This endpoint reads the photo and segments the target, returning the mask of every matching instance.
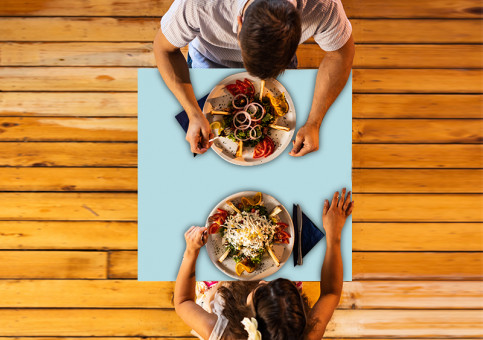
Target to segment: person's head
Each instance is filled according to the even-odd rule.
[[[247,334],[240,323],[244,317],[256,317],[258,324],[258,329],[262,335],[262,339],[273,339],[277,340],[292,339],[299,339],[303,333],[306,325],[306,314],[309,308],[307,298],[301,294],[295,284],[289,280],[285,279],[278,279],[270,282],[263,281],[257,282],[250,281],[240,282],[235,282],[231,285],[231,289],[220,288],[220,292],[225,300],[225,308],[223,312],[229,321],[227,333],[233,338],[246,338]]]
[[[262,335],[262,339],[274,339],[278,340],[287,339],[299,339],[303,333],[306,326],[306,302],[293,282],[286,279],[278,279],[261,285],[254,290],[252,298],[252,304],[258,324],[258,329]]]
[[[242,18],[239,18],[239,32],[238,37],[242,53],[243,62],[245,67],[249,73],[262,79],[271,78],[275,78],[287,68],[294,56],[301,38],[301,21],[300,14],[295,5],[297,3],[293,0],[255,0],[251,3],[249,3],[245,10]]]

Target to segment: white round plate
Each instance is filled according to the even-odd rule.
[[[243,158],[236,158],[237,143],[225,137],[218,138],[213,143],[212,148],[217,154],[225,160],[233,164],[244,166],[251,166],[266,163],[274,159],[280,155],[291,142],[294,132],[296,121],[296,115],[293,102],[289,94],[283,85],[275,79],[270,79],[266,81],[264,94],[268,91],[277,96],[284,92],[289,106],[289,110],[283,117],[279,117],[275,124],[291,128],[288,132],[270,129],[269,134],[275,145],[275,150],[269,157],[253,159],[253,147],[244,147],[243,154]],[[259,78],[252,76],[247,72],[242,72],[227,77],[217,84],[210,93],[203,107],[203,111],[210,123],[223,120],[223,115],[211,115],[211,110],[225,110],[234,97],[225,89],[226,85],[234,83],[238,80],[242,81],[246,78],[252,82],[255,88],[255,93],[259,93],[261,84],[261,80]]]
[[[278,268],[270,256],[266,251],[263,255],[261,263],[260,262],[252,273],[243,272],[239,277],[235,271],[235,267],[236,263],[232,257],[228,257],[221,264],[218,260],[225,251],[225,249],[222,244],[222,236],[218,233],[209,235],[206,247],[209,256],[214,265],[224,273],[232,278],[240,280],[260,280],[277,272],[288,260],[292,251],[294,243],[294,228],[291,216],[285,207],[282,206],[278,200],[267,194],[262,194],[264,205],[269,213],[277,206],[280,206],[282,210],[278,215],[281,221],[288,224],[286,231],[291,235],[289,244],[272,244],[273,251],[280,263]],[[257,193],[254,191],[244,191],[232,195],[224,199],[216,205],[209,215],[206,221],[206,226],[209,226],[208,218],[217,212],[217,207],[229,211],[233,211],[226,203],[227,199],[235,204],[239,203],[242,197],[252,197]]]

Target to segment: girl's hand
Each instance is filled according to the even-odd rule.
[[[346,188],[343,188],[341,197],[339,199],[339,192],[334,193],[333,199],[330,205],[328,200],[325,200],[323,210],[323,226],[327,234],[327,238],[328,242],[331,241],[340,242],[341,234],[342,229],[345,223],[346,219],[351,213],[353,209],[354,203],[351,199],[351,192],[349,191],[346,198]]]
[[[186,250],[189,252],[195,252],[199,251],[200,248],[206,244],[207,240],[207,228],[205,227],[192,226],[185,234],[186,246]]]

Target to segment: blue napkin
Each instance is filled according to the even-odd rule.
[[[302,250],[302,258],[326,235],[302,212],[302,240],[301,244]],[[295,239],[293,251],[294,262],[294,266],[298,265],[297,264],[298,256],[298,232],[299,228],[297,220],[296,206],[294,203],[293,208],[293,219],[295,234]]]
[[[187,115],[186,111],[183,111],[181,112],[175,116],[176,119],[186,133],[188,131],[189,123],[189,119]],[[208,97],[208,95],[205,95],[205,96],[201,98],[197,101],[200,108],[203,108],[205,102]],[[193,155],[195,158],[197,154],[195,153]]]

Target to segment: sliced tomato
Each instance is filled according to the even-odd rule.
[[[277,234],[280,239],[286,238],[290,238],[291,236],[290,234],[282,230],[277,233]]]
[[[212,223],[209,227],[208,229],[208,233],[211,234],[216,234],[218,231],[220,227],[220,225],[216,223]]]
[[[248,89],[247,95],[252,96],[255,94],[255,90],[254,86],[252,82],[246,78],[245,77],[244,82],[247,85]]]
[[[236,86],[239,88],[240,92],[240,93],[247,94],[249,86],[245,82],[238,80],[236,80]]]
[[[256,146],[254,150],[253,158],[260,158],[264,156],[266,152],[267,143],[266,143],[265,139],[263,140],[261,140]]]
[[[228,217],[228,212],[226,210],[219,208],[217,208],[217,210],[221,217],[223,217],[223,219],[226,219],[227,215]]]
[[[273,153],[275,149],[275,146],[273,141],[269,136],[265,136],[264,141],[266,141],[267,146],[266,147],[265,152],[263,156],[264,157],[266,158],[267,157]]]
[[[239,89],[237,85],[235,84],[228,84],[227,86],[226,84],[226,89],[234,96],[235,96],[239,93]]]
[[[277,222],[276,224],[279,226],[283,227],[283,229],[287,228],[288,226],[288,224],[283,222]]]

